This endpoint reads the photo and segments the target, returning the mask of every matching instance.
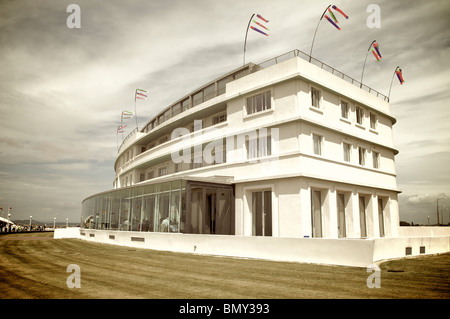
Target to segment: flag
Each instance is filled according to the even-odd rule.
[[[129,119],[133,117],[133,112],[129,111],[126,111],[126,110],[122,112],[122,118],[125,119]]]
[[[147,99],[147,95],[148,91],[143,89],[137,88],[135,94],[135,99],[142,99],[146,100]]]
[[[380,53],[379,46],[377,42],[373,42],[372,45],[371,49],[370,49],[377,60],[379,62],[382,57]]]
[[[250,26],[251,29],[260,33],[266,36],[267,36],[270,35],[265,32],[254,26]],[[252,22],[266,30],[269,30],[266,26],[261,23],[254,20],[252,20]],[[257,17],[266,23],[270,22],[261,16],[261,15],[257,14]]]
[[[332,10],[328,7],[326,11],[328,11],[328,12],[331,17],[331,19],[328,15],[324,15],[325,18],[335,27],[339,30],[341,30],[341,28],[337,25],[339,22],[336,17]],[[348,15],[347,15],[340,9],[334,5],[333,4],[332,8],[343,15],[346,19],[348,19]]]
[[[347,19],[348,19],[348,15],[345,14],[342,10],[337,7],[338,6],[333,5],[332,8],[340,13]]]
[[[333,19],[335,23],[338,23],[338,21],[334,14],[329,7],[328,9],[327,9],[329,13]]]
[[[341,28],[335,23],[326,15],[323,16],[333,25],[339,30],[341,30]]]
[[[125,131],[123,129],[128,125],[121,125],[123,126],[118,126],[117,131],[118,133],[122,133]]]
[[[398,66],[395,72],[399,80],[401,85],[405,82],[404,81],[402,74],[402,68],[401,70]]]

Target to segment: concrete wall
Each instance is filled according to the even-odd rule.
[[[428,254],[450,252],[450,236],[428,237],[394,238],[358,239],[291,238],[240,236],[206,235],[161,233],[112,231],[81,229],[79,238],[87,241],[149,249],[187,253],[263,259],[281,261],[342,265],[347,266],[366,267],[377,261],[387,259]],[[406,249],[411,246],[411,253]],[[424,251],[420,251],[421,246]]]

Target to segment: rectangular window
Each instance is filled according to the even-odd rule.
[[[181,102],[182,108],[182,110],[183,112],[189,109],[190,107],[190,100],[189,98]]]
[[[377,119],[376,114],[375,114],[371,112],[370,113],[370,128],[374,130],[376,130]]]
[[[378,169],[379,167],[379,153],[377,152],[372,151],[373,164],[373,168]]]
[[[219,123],[225,122],[227,119],[227,114],[223,114],[218,116],[213,117],[213,125],[215,125]]]
[[[167,174],[167,167],[164,167],[160,168],[158,172],[159,174],[159,176],[163,176]]]
[[[344,161],[349,162],[351,161],[351,145],[346,143],[343,143],[343,153]]]
[[[356,120],[358,124],[362,125],[363,123],[364,111],[361,107],[357,106],[356,109]]]
[[[271,109],[271,93],[272,92],[268,91],[263,93],[247,98],[247,106],[246,104],[247,115],[253,114],[259,112]]]
[[[150,179],[154,178],[154,171],[149,171],[151,172],[147,172],[146,175],[146,179]]]
[[[172,107],[172,116],[176,116],[177,114],[181,113],[181,103],[178,103],[173,106]]]
[[[314,154],[318,155],[322,155],[322,143],[323,137],[315,134],[313,134],[313,148]]]
[[[320,91],[314,88],[311,88],[311,95],[312,105],[313,107],[320,108]]]
[[[364,148],[360,147],[358,148],[359,160],[359,165],[360,165],[364,166],[365,164],[365,154],[366,150]]]
[[[344,101],[341,101],[341,117],[347,119],[348,119],[349,110],[348,107],[348,103]]]

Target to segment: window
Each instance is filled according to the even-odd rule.
[[[145,173],[140,173],[140,176],[139,181],[142,182],[145,180]]]
[[[351,161],[351,154],[350,156],[351,149],[351,145],[346,143],[343,143],[343,155],[344,161],[349,162]]]
[[[219,123],[225,122],[227,119],[227,114],[223,114],[221,115],[220,115],[213,117],[213,125],[215,125]]]
[[[246,142],[247,159],[253,159],[257,158],[271,155],[271,134],[268,135],[266,130],[263,134],[260,129],[258,138],[254,137],[246,137]]]
[[[345,119],[348,119],[348,115],[349,111],[348,107],[348,103],[344,101],[341,101],[341,117]]]
[[[366,215],[366,202],[365,197],[360,195],[359,198],[359,204],[360,224],[360,228],[361,236],[362,238],[367,237]]]
[[[146,173],[146,179],[150,179],[154,178],[154,171],[150,171]]]
[[[320,108],[320,91],[314,88],[311,88],[311,93],[312,105],[313,107]]]
[[[383,204],[383,200],[382,198],[378,198],[378,213],[379,229],[380,237],[384,237],[385,235],[384,219]]]
[[[181,103],[178,103],[173,106],[172,107],[172,116],[174,116],[180,113],[181,113]]]
[[[183,112],[189,109],[190,105],[190,100],[189,98],[181,102],[182,108],[182,110]]]
[[[379,167],[379,153],[374,151],[372,151],[373,167],[373,168],[378,169]]]
[[[269,91],[247,98],[247,106],[246,104],[247,111],[247,115],[259,112],[266,110],[271,109],[271,93],[272,92]]]
[[[174,166],[174,171],[176,172],[180,172],[181,170],[181,163],[175,163]]]
[[[360,147],[358,148],[359,158],[359,164],[363,166],[365,165],[365,154],[366,150],[364,148]]]
[[[371,112],[370,113],[370,129],[375,130],[376,130],[377,119],[376,114],[375,114]]]
[[[356,120],[358,124],[362,125],[363,123],[364,111],[361,107],[357,106],[356,109]]]
[[[158,172],[159,174],[159,176],[163,176],[167,174],[167,167],[161,167]]]
[[[315,134],[313,134],[313,148],[314,154],[318,155],[322,155],[322,143],[323,137]]]

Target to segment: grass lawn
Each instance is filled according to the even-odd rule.
[[[53,233],[33,233],[31,234],[13,234],[0,236],[0,299],[23,299],[32,298],[45,299],[98,298],[203,299],[229,299],[262,298],[266,299],[329,298],[395,298],[450,299],[450,254],[409,258],[381,263],[381,288],[367,288],[367,277],[372,274],[364,268],[296,263],[197,255],[157,251],[94,243],[73,239],[52,239]],[[69,264],[77,264],[80,268],[81,288],[68,288],[67,279],[71,273],[66,271]]]

